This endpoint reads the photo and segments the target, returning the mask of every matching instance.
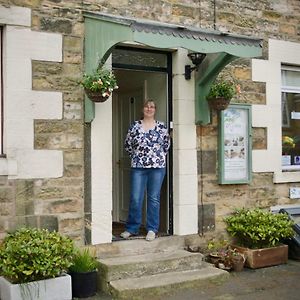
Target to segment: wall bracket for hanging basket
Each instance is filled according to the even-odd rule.
[[[218,111],[225,110],[228,106],[230,103],[230,99],[226,99],[223,97],[218,97],[216,98],[211,98],[207,100],[210,108]]]
[[[85,92],[88,97],[91,101],[99,103],[104,102],[110,97],[108,96],[102,96],[102,93],[99,91],[92,91],[88,89],[84,89]]]

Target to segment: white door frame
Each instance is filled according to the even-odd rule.
[[[183,49],[178,49],[173,55],[173,122],[174,126],[173,133],[173,223],[174,228],[173,233],[177,235],[181,235],[194,234],[198,233],[198,196],[197,151],[197,142],[195,119],[195,91],[193,77],[190,81],[185,80],[183,72],[185,64],[189,64],[189,60],[187,56],[187,50]],[[112,174],[112,102],[111,98],[104,103],[95,105],[95,118],[91,125],[91,211],[92,215],[91,226],[91,244],[111,243],[112,239],[112,185],[113,181]]]

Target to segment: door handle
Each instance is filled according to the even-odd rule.
[[[116,162],[116,166],[117,164],[120,168],[121,166],[121,160],[120,159]]]

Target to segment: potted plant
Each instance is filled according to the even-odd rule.
[[[228,233],[233,237],[238,244],[233,247],[246,255],[246,265],[252,268],[256,268],[286,263],[288,256],[288,246],[281,244],[282,240],[293,236],[293,223],[286,214],[276,214],[257,208],[252,210],[243,208],[244,209],[237,209],[232,215],[225,218]]]
[[[98,261],[88,248],[80,250],[78,249],[75,254],[73,259],[72,264],[69,269],[69,273],[72,279],[72,291],[73,297],[84,298],[92,296],[96,294],[97,290],[97,283]]]
[[[74,249],[72,241],[56,232],[50,232],[45,229],[27,228],[23,228],[7,235],[0,247],[0,273],[2,277],[0,279],[0,298],[3,300],[41,299],[46,300],[63,299],[67,300],[72,298],[71,289],[71,279],[69,275],[65,273],[71,264]]]
[[[113,91],[113,90],[118,88],[116,78],[112,71],[108,70],[104,68],[99,68],[95,70],[90,74],[84,74],[82,79],[80,83],[83,87],[85,92],[89,98],[91,100],[95,102],[103,102],[107,100]]]
[[[231,263],[231,265],[234,271],[239,272],[243,270],[246,259],[245,255],[238,250],[239,249],[229,247],[228,252],[229,259]]]
[[[235,85],[232,81],[218,80],[212,84],[212,85],[208,94],[206,98],[210,107],[213,109],[218,110],[223,110],[227,108],[232,98],[238,93],[240,93],[240,89],[239,85]]]
[[[234,248],[231,247],[228,241],[224,240],[213,240],[208,242],[207,249],[209,252],[208,261],[212,263],[217,267],[226,270],[242,271],[246,259],[245,258],[244,254],[239,252],[238,249]]]

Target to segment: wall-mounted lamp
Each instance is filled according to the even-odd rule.
[[[207,55],[203,53],[193,52],[191,53],[189,53],[188,56],[189,58],[195,66],[193,67],[192,67],[189,65],[185,65],[185,79],[187,80],[191,79],[191,75],[192,71],[197,70],[198,70],[198,68],[206,56]]]

